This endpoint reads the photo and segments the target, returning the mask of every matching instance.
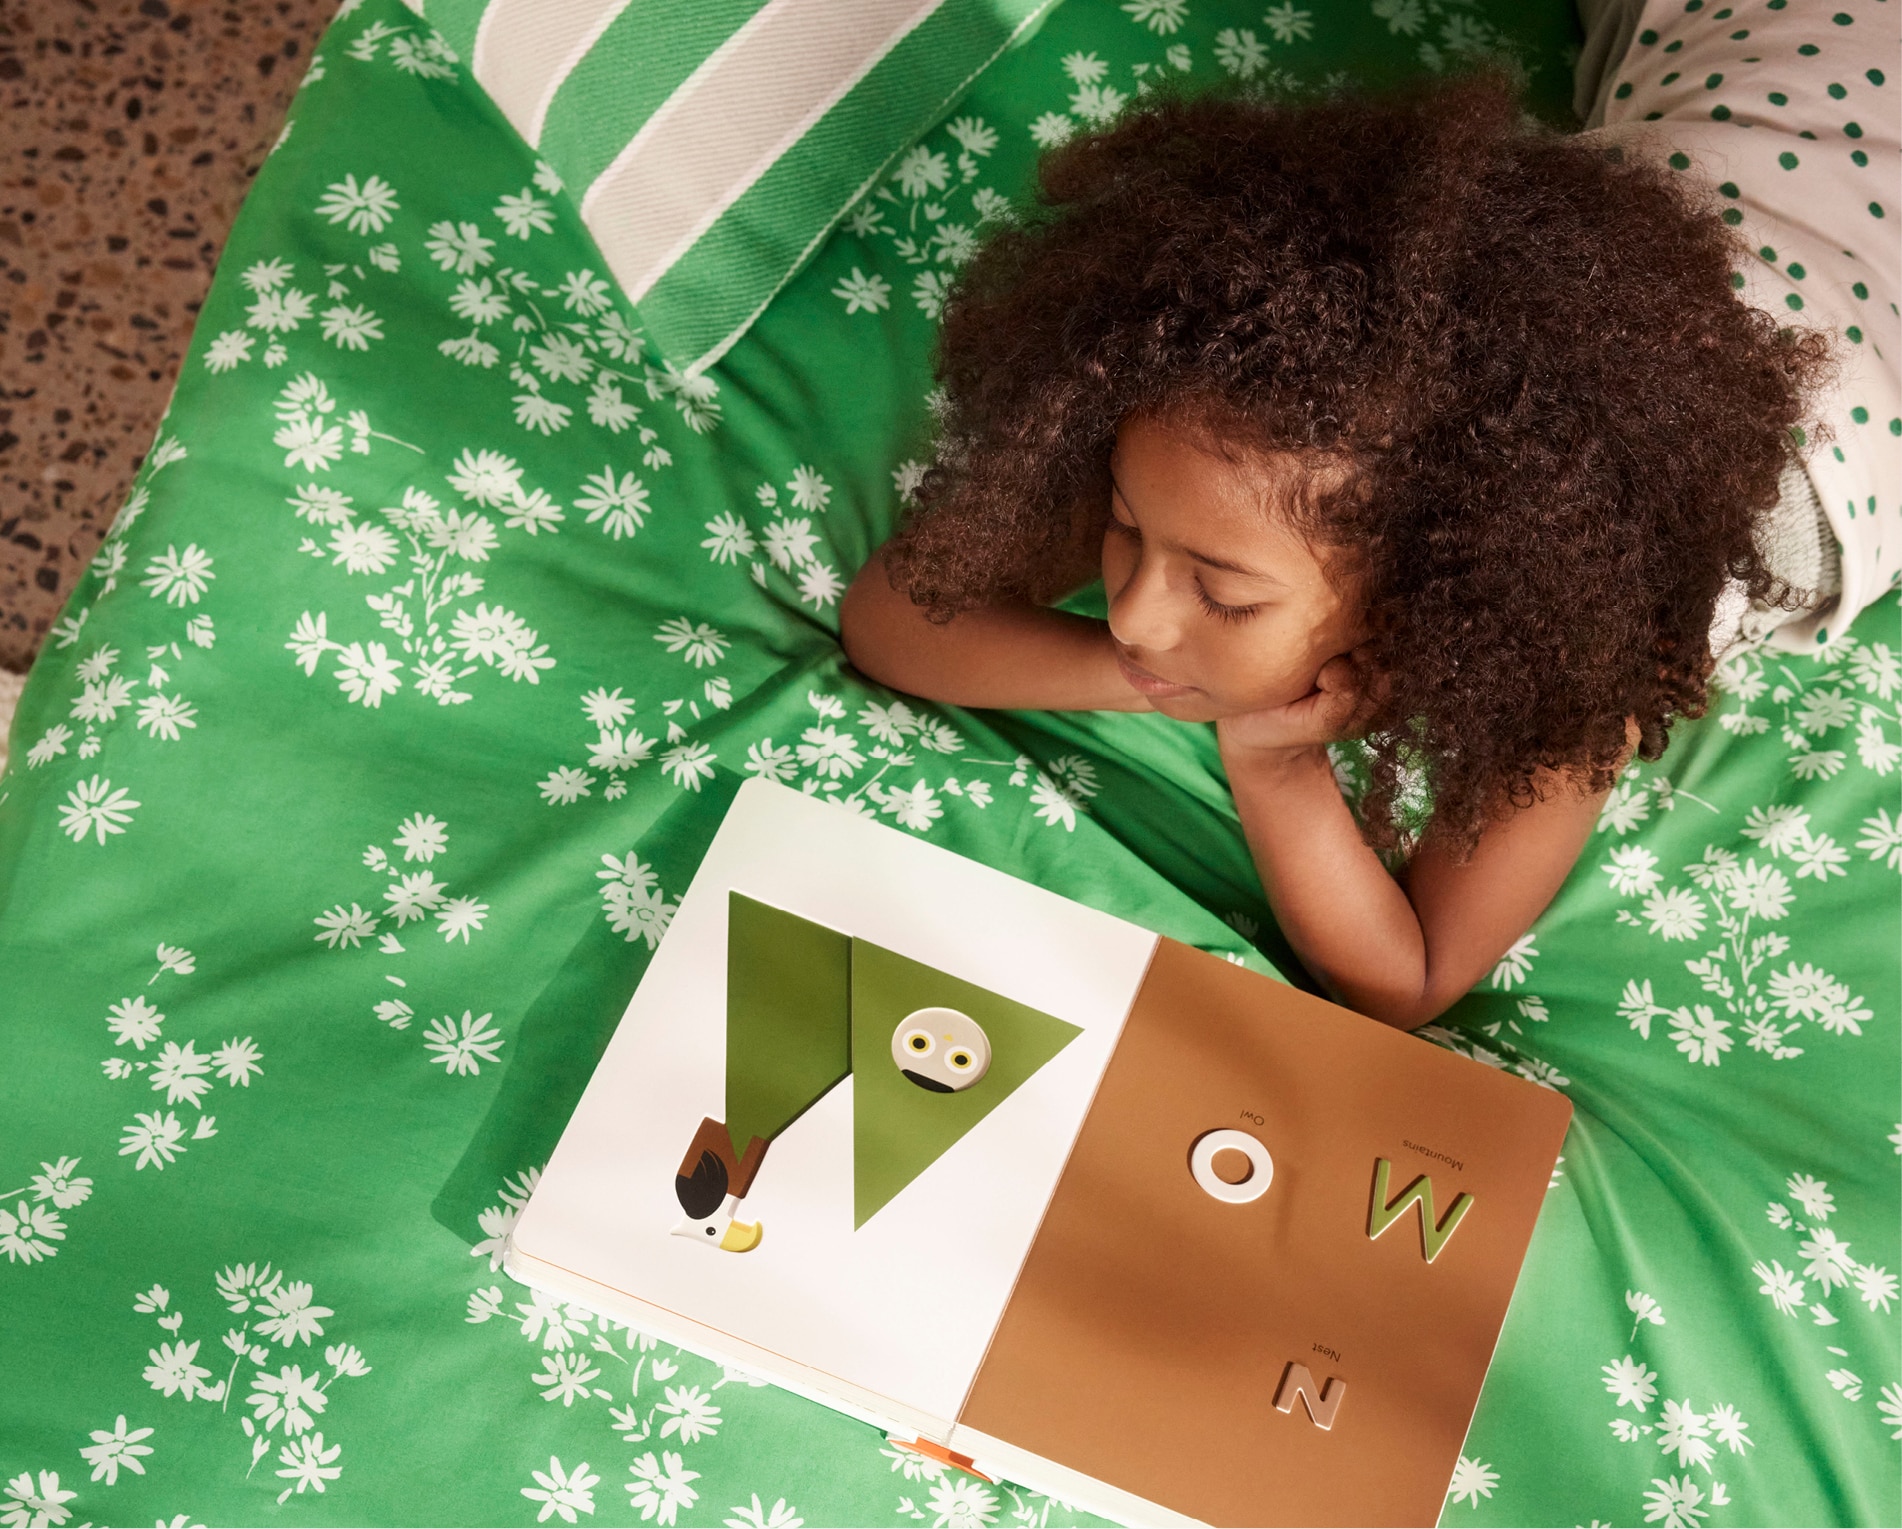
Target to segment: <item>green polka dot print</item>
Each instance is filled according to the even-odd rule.
[[[1756,7],[1651,1],[1604,108],[1606,133],[1626,128],[1687,182],[1709,174],[1716,216],[1758,256],[1728,278],[1739,299],[1777,316],[1784,336],[1818,331],[1833,340],[1841,363],[1837,381],[1814,406],[1834,445],[1817,452],[1799,429],[1791,434],[1843,551],[1842,609],[1850,616],[1902,580],[1902,456],[1892,444],[1902,425],[1873,433],[1869,427],[1902,418],[1901,252],[1890,189],[1902,180],[1894,125],[1900,115],[1882,49],[1895,46],[1894,0],[1839,0],[1824,6],[1765,0]],[[1842,614],[1792,624],[1790,641],[1828,646],[1854,624]]]

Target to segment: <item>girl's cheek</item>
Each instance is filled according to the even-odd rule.
[[[1136,554],[1128,539],[1112,528],[1104,534],[1101,560],[1106,596],[1112,604],[1133,572]]]

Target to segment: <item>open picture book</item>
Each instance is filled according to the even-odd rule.
[[[1457,1459],[1572,1110],[1564,1097],[799,792],[751,780],[740,790],[515,1229],[505,1268],[515,1277],[872,1422],[920,1452],[987,1476],[1004,1475],[1125,1521],[1232,1524],[1434,1523]]]

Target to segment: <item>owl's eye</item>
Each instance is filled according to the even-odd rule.
[[[972,1067],[974,1059],[969,1051],[960,1048],[950,1053],[947,1059],[948,1065],[953,1069],[959,1071],[967,1071]]]
[[[904,1043],[908,1051],[917,1056],[927,1056],[933,1051],[935,1044],[933,1038],[925,1031],[915,1031],[906,1037]]]

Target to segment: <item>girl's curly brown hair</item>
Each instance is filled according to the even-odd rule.
[[[1784,328],[1733,290],[1747,249],[1694,178],[1522,118],[1511,82],[1486,70],[1390,91],[1281,104],[1214,98],[1163,101],[1049,154],[1040,165],[1041,209],[991,239],[964,272],[946,307],[937,367],[944,394],[939,455],[887,557],[893,583],[937,620],[1001,599],[1053,597],[1053,578],[1107,517],[1106,464],[1120,420],[1144,414],[1194,426],[1226,450],[1285,453],[1313,470],[1287,512],[1316,543],[1348,550],[1364,582],[1373,637],[1363,656],[1379,697],[1367,719],[1371,786],[1360,808],[1369,842],[1392,846],[1396,795],[1409,762],[1426,767],[1436,835],[1465,848],[1506,805],[1534,800],[1537,768],[1567,769],[1598,791],[1610,786],[1636,718],[1643,758],[1660,756],[1672,718],[1705,710],[1712,611],[1727,575],[1758,599],[1790,599],[1759,554],[1752,530],[1777,499],[1780,469],[1835,361],[1824,334]]]

